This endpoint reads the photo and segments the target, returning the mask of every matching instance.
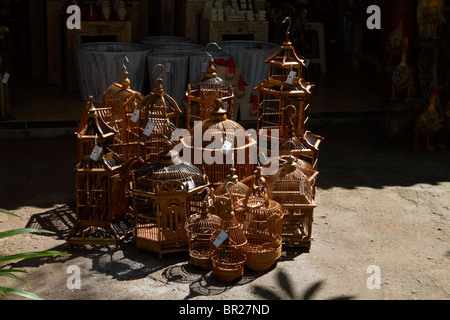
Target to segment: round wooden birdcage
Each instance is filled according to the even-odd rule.
[[[315,181],[318,173],[309,163],[299,160],[292,155],[287,156],[283,156],[278,159],[280,164],[277,173],[268,178],[269,192],[270,198],[282,204],[284,216],[283,223],[283,245],[295,247],[304,247],[310,249],[312,237],[312,233],[313,211],[316,207],[315,199]]]
[[[233,89],[231,85],[217,75],[213,57],[208,51],[208,47],[213,44],[218,45],[215,43],[211,43],[206,46],[206,52],[210,58],[206,72],[204,76],[192,84],[188,84],[186,94],[186,127],[189,131],[194,126],[196,121],[203,121],[209,118],[212,110],[214,109],[216,99],[221,99],[223,103],[223,107],[229,119],[233,119],[233,97],[234,99]]]
[[[178,125],[178,118],[181,113],[181,111],[175,100],[164,91],[162,75],[157,78],[156,87],[154,91],[142,99],[138,107],[140,122],[140,132],[141,154],[144,160],[150,162],[157,161],[160,153],[164,148],[166,137],[171,137]],[[154,67],[159,67],[165,68],[160,64]]]
[[[247,257],[245,248],[247,240],[243,231],[239,223],[236,219],[234,213],[231,193],[229,191],[227,196],[214,196],[214,204],[219,203],[223,211],[221,214],[222,218],[222,222],[218,229],[212,234],[209,247],[213,273],[220,281],[229,283],[243,276],[245,263]]]
[[[200,168],[208,176],[213,188],[217,188],[221,184],[227,181],[228,173],[233,166],[238,176],[244,178],[251,176],[257,163],[256,158],[256,154],[257,142],[240,124],[227,118],[226,112],[222,107],[222,100],[216,99],[215,107],[211,114],[210,118],[202,122],[197,123],[191,130],[189,136],[183,136],[180,140],[182,147],[185,151],[190,153],[190,158],[193,159],[193,164]]]
[[[247,239],[246,252],[247,250],[247,259],[245,265],[251,269],[257,271],[263,271],[268,269],[281,257],[282,243],[283,209],[279,203],[269,198],[266,182],[265,178],[261,176],[260,168],[257,168],[252,184],[244,198],[240,199],[235,203],[235,211],[237,219],[241,224],[242,228]]]
[[[144,165],[134,173],[134,179],[132,189],[133,205],[135,220],[135,240],[137,248],[157,252],[161,258],[163,253],[182,251],[188,251],[188,243],[185,228],[186,219],[192,214],[199,212],[202,200],[199,195],[204,188],[208,186],[207,177],[196,167],[180,159],[178,152],[171,149],[172,144],[167,140],[166,147],[161,153],[158,161]]]
[[[209,270],[212,269],[211,259],[209,253],[209,245],[213,232],[220,227],[222,220],[221,218],[211,213],[212,204],[212,200],[210,197],[210,189],[206,188],[208,192],[202,204],[201,212],[190,216],[187,220],[185,228],[187,235],[189,247],[189,263],[192,265],[198,266]]]

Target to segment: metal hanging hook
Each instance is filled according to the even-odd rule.
[[[129,60],[127,56],[123,56],[122,61],[122,65],[124,69],[124,71],[128,71],[127,68],[126,64],[130,63],[129,62]]]
[[[207,199],[210,197],[211,193],[211,188],[209,187],[205,187],[207,188],[204,188],[202,192],[206,191],[205,190],[207,191],[205,196],[203,202],[207,202]]]
[[[293,105],[289,105],[285,107],[281,110],[285,110],[289,108],[290,107],[292,107],[294,109],[294,113],[290,118],[290,122],[293,127],[294,125],[293,120],[294,118],[297,114],[297,110],[295,106]]]
[[[158,77],[159,78],[161,78],[164,73],[165,73],[166,69],[164,66],[165,65],[160,64],[156,64],[158,65],[155,65],[152,73],[155,73],[156,69],[157,66],[158,68],[158,66],[162,68],[162,72],[161,73]]]
[[[289,20],[289,24],[287,30],[287,32],[290,32],[291,24],[291,19],[290,17],[286,17],[282,23],[284,23],[282,24],[286,23],[287,20]]]
[[[209,53],[208,48],[211,44],[212,45],[218,46],[216,47],[220,50],[222,49],[216,42],[213,42],[209,43],[206,47],[206,51],[207,55],[211,58],[213,58],[211,54]]]
[[[229,188],[229,185],[231,185],[235,188],[233,189],[237,189],[237,187],[233,182],[229,181],[230,182],[227,182],[225,187],[226,191],[228,194],[231,201],[233,201],[232,194]]]

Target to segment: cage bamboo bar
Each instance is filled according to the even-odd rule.
[[[209,245],[213,232],[220,227],[222,220],[220,217],[211,213],[211,209],[213,206],[212,199],[210,196],[211,192],[209,188],[206,188],[208,192],[202,204],[201,212],[192,215],[187,219],[185,227],[187,235],[189,247],[189,264],[201,267],[210,270],[212,269],[212,265],[209,252]]]
[[[302,247],[309,250],[313,239],[312,233],[313,211],[317,206],[315,200],[315,183],[318,173],[311,165],[290,155],[291,156],[283,156],[277,159],[280,163],[278,172],[274,175],[267,178],[268,182],[270,198],[282,204],[284,216],[283,217],[283,245],[289,247]]]
[[[159,160],[145,165],[134,173],[134,180],[131,187],[132,191],[135,225],[135,238],[136,248],[156,252],[161,259],[163,254],[173,252],[188,251],[188,241],[185,229],[186,220],[192,214],[200,212],[202,199],[199,199],[199,193],[209,185],[207,178],[200,170],[191,164],[181,160],[178,153],[172,149],[172,144],[167,139],[165,148],[160,154]]]
[[[246,249],[247,255],[246,266],[255,271],[263,271],[269,269],[281,257],[282,245],[283,211],[281,204],[269,198],[266,182],[265,178],[261,174],[261,168],[257,168],[252,183],[252,187],[248,190],[245,197],[238,200],[235,205],[235,209],[236,218],[240,223],[247,239]]]
[[[225,196],[220,196],[214,197],[214,205],[219,204],[223,211],[219,216],[223,216],[221,226],[213,232],[210,242],[210,258],[211,258],[213,274],[219,281],[229,283],[238,279],[243,276],[245,263],[247,258],[246,249],[247,240],[243,231],[239,223],[236,219],[233,209],[232,196],[230,192]]]

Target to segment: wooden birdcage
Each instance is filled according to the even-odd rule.
[[[279,155],[292,155],[311,164],[316,170],[318,166],[319,145],[324,139],[323,137],[316,135],[309,131],[306,131],[303,136],[296,136],[293,120],[295,116],[294,114],[290,119],[290,122],[287,129],[287,134],[280,140],[279,145]],[[286,108],[292,107],[295,111],[295,106],[291,105]]]
[[[157,84],[154,92],[144,97],[139,105],[140,115],[140,136],[142,155],[143,159],[148,162],[153,162],[158,160],[159,154],[164,148],[166,137],[171,137],[178,125],[178,117],[181,113],[181,110],[175,100],[164,91],[162,78],[161,76],[157,78]],[[156,65],[163,68],[165,67],[161,65]]]
[[[304,69],[309,61],[297,53],[289,38],[289,29],[286,33],[286,39],[279,50],[267,59],[265,62],[269,65],[268,78],[261,81],[255,89],[258,93],[259,105],[258,111],[257,128],[258,132],[263,129],[267,131],[267,136],[268,142],[275,138],[272,130],[278,130],[278,137],[282,138],[287,135],[291,116],[291,112],[286,107],[291,105],[295,106],[297,112],[296,116],[292,119],[294,126],[294,131],[297,136],[303,136],[307,128],[308,117],[307,117],[309,106],[311,90],[315,86],[302,78]]]
[[[217,75],[212,55],[206,50],[206,53],[211,57],[204,77],[196,81],[192,85],[188,83],[186,94],[186,129],[189,130],[194,126],[196,121],[203,121],[209,118],[216,104],[216,99],[221,99],[228,118],[233,120],[233,98],[234,100],[233,87]],[[216,43],[209,43],[206,48],[210,45]]]
[[[309,250],[311,245],[312,235],[313,211],[317,206],[315,202],[315,183],[318,173],[311,165],[290,155],[279,157],[279,168],[277,173],[268,177],[269,194],[270,198],[280,203],[283,208],[283,245],[293,247],[303,247]]]
[[[233,203],[239,199],[245,197],[249,187],[244,183],[239,181],[239,178],[234,167],[232,167],[226,181],[218,186],[214,191],[214,195],[219,196],[226,196],[229,191],[231,192]],[[219,207],[219,203],[211,208],[216,215],[220,215],[219,214],[224,211]],[[234,187],[226,191],[226,186],[229,182],[233,183]]]
[[[132,220],[129,216],[129,209],[126,197],[126,168],[127,162],[118,155],[112,151],[112,147],[116,131],[104,122],[93,105],[92,105],[86,118],[84,127],[77,133],[79,158],[75,169],[76,177],[76,223],[67,237],[68,245],[83,244],[115,245],[117,247],[123,239],[131,235],[132,229]]]
[[[117,131],[113,145],[113,149],[118,155],[127,160],[140,156],[139,131],[140,124],[138,119],[136,122],[132,121],[132,116],[138,104],[143,98],[142,94],[131,89],[130,88],[130,81],[128,77],[128,72],[124,71],[123,79],[120,84],[116,83],[112,84],[103,94],[103,120]]]
[[[185,136],[180,139],[183,149],[189,152],[194,165],[200,168],[208,176],[209,180],[214,188],[227,181],[228,173],[233,166],[238,176],[245,178],[252,175],[257,162],[256,155],[257,142],[240,124],[227,118],[227,113],[222,107],[222,100],[216,99],[215,107],[211,113],[210,118],[202,122],[198,122],[191,130],[189,136]]]
[[[255,271],[264,271],[271,267],[281,256],[282,245],[283,212],[281,204],[269,198],[266,182],[265,178],[261,176],[261,168],[257,168],[252,183],[252,187],[248,190],[245,197],[238,200],[235,205],[235,209],[236,218],[241,225],[247,240],[246,250],[247,254],[246,266]]]
[[[207,187],[208,193],[203,202],[201,212],[192,215],[187,219],[185,227],[187,235],[189,247],[189,263],[192,265],[198,266],[208,270],[212,269],[212,265],[209,253],[209,246],[212,234],[215,230],[219,228],[223,220],[219,217],[211,213],[211,209],[213,206],[209,188]]]
[[[208,186],[207,177],[196,167],[180,159],[178,152],[171,150],[171,145],[168,140],[165,150],[161,152],[158,161],[146,164],[134,173],[134,179],[132,187],[132,191],[135,225],[135,241],[137,249],[143,249],[158,253],[161,259],[163,253],[188,251],[188,242],[185,229],[185,224],[187,217],[200,211],[202,199],[198,198],[202,190]]]
[[[246,249],[247,240],[243,231],[239,223],[236,219],[233,209],[232,196],[230,192],[225,196],[214,196],[214,205],[218,205],[224,211],[219,215],[223,217],[219,228],[215,230],[211,237],[210,244],[210,257],[212,264],[213,273],[220,281],[228,283],[233,281],[243,276],[245,263],[247,258]],[[227,191],[229,189],[227,185]]]

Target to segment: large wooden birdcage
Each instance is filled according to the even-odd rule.
[[[264,271],[271,267],[281,256],[282,245],[283,212],[281,204],[269,198],[266,181],[261,175],[261,168],[257,168],[251,186],[247,192],[245,197],[238,200],[235,205],[235,209],[236,218],[241,225],[247,240],[246,250],[247,254],[246,266],[255,271]]]
[[[303,136],[307,129],[308,113],[311,91],[315,86],[302,78],[304,69],[309,61],[297,53],[290,40],[288,31],[286,34],[286,39],[279,50],[267,59],[265,62],[269,65],[268,78],[261,81],[255,89],[258,93],[259,105],[258,111],[257,126],[258,132],[263,129],[267,131],[267,140],[277,139],[273,131],[278,130],[277,136],[281,138],[286,136],[292,114],[292,111],[285,107],[291,105],[295,106],[297,112],[296,116],[292,119],[294,126],[294,131],[297,136]]]
[[[142,155],[143,159],[148,162],[157,161],[160,152],[164,150],[164,146],[166,139],[171,137],[178,125],[178,117],[181,113],[181,110],[175,100],[164,91],[162,78],[158,76],[156,88],[153,93],[150,94],[143,98],[139,106],[141,122],[140,136]]]
[[[68,245],[85,244],[113,245],[118,246],[123,239],[131,235],[132,229],[132,220],[129,215],[129,209],[126,197],[126,168],[127,162],[118,155],[112,151],[112,147],[116,131],[104,122],[93,105],[86,118],[84,127],[77,133],[79,158],[75,169],[76,177],[76,223],[67,237]]]
[[[117,133],[114,140],[113,149],[118,155],[125,159],[131,159],[140,156],[139,131],[140,126],[139,121],[132,121],[132,116],[138,105],[143,98],[142,94],[131,89],[130,87],[131,83],[128,77],[128,72],[124,70],[124,74],[121,83],[114,83],[103,93],[103,100],[104,120],[117,131]]]
[[[313,238],[312,234],[313,212],[317,205],[315,201],[315,183],[318,173],[311,165],[290,155],[291,156],[283,156],[278,159],[279,163],[279,168],[276,174],[268,177],[269,194],[270,198],[280,203],[283,208],[283,246],[294,247],[302,247],[309,250]]]
[[[257,143],[253,136],[246,131],[240,124],[227,118],[227,113],[222,107],[222,100],[216,99],[215,107],[212,111],[209,119],[197,123],[190,131],[190,135],[182,137],[180,140],[183,150],[190,152],[192,163],[202,170],[208,177],[213,188],[227,181],[227,177],[231,168],[234,167],[238,176],[244,178],[251,176],[257,163],[256,154]]]
[[[228,283],[233,281],[243,276],[245,264],[247,258],[246,249],[247,240],[239,222],[237,221],[233,210],[232,196],[229,191],[226,196],[214,196],[214,205],[218,204],[222,211],[219,216],[223,216],[221,225],[215,230],[211,237],[210,244],[210,257],[212,264],[212,268],[214,276],[221,281]],[[227,185],[227,190],[230,190]],[[233,184],[231,182],[227,184]]]
[[[208,270],[212,269],[212,265],[209,252],[209,245],[211,237],[214,231],[219,228],[223,220],[219,217],[211,213],[211,210],[213,206],[212,199],[210,195],[211,191],[207,187],[208,192],[202,204],[201,212],[192,215],[187,219],[185,227],[187,235],[189,247],[189,263],[192,265],[198,266]]]
[[[210,58],[206,72],[203,77],[192,84],[188,84],[186,94],[186,129],[189,130],[194,126],[197,121],[203,121],[209,118],[213,109],[215,108],[217,99],[221,99],[226,114],[229,119],[233,119],[233,102],[234,96],[232,86],[218,76],[216,70],[212,56],[206,51]],[[216,43],[209,43],[208,46]]]
[[[188,251],[188,241],[185,229],[186,220],[192,214],[200,212],[203,199],[199,198],[201,191],[209,185],[207,178],[197,167],[180,159],[178,153],[170,148],[168,143],[166,149],[160,153],[159,161],[145,164],[133,174],[134,178],[131,191],[133,199],[133,204],[135,223],[135,241],[137,249],[143,249],[158,253],[160,259],[164,253]]]

